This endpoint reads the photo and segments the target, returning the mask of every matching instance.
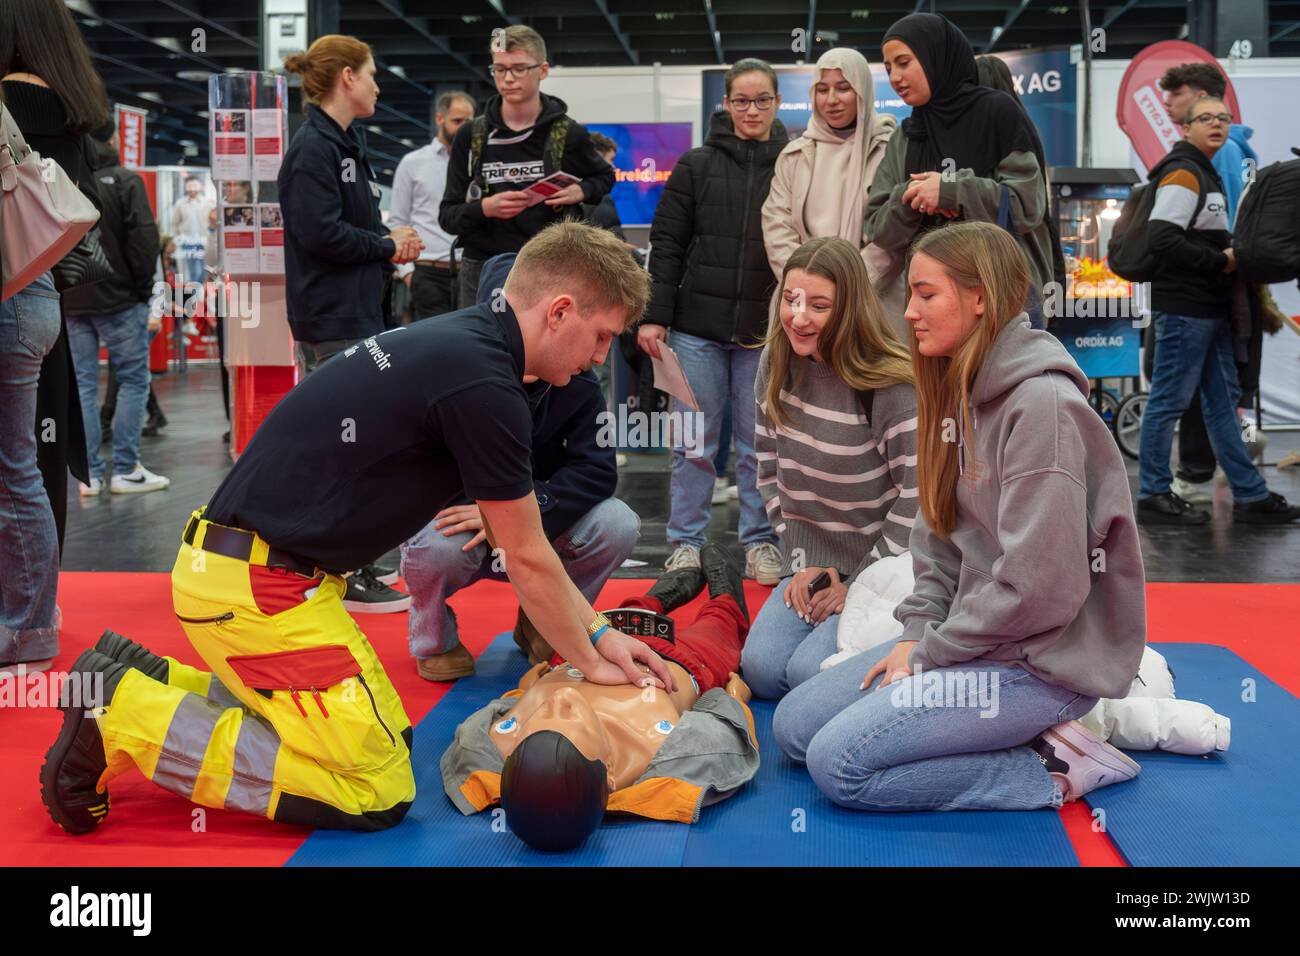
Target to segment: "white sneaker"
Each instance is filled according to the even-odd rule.
[[[738,487],[735,485],[730,485],[727,489],[727,496],[728,500],[738,500]]]
[[[1052,727],[1030,744],[1050,774],[1061,787],[1065,802],[1071,802],[1100,787],[1133,779],[1140,771],[1141,766],[1077,721],[1072,720]]]
[[[779,549],[771,543],[762,543],[746,549],[746,557],[745,576],[765,585],[774,585],[780,582],[783,561]]]
[[[113,475],[110,485],[110,493],[115,494],[127,494],[153,492],[167,488],[171,482],[168,478],[150,472],[137,462],[134,470],[126,475]]]
[[[715,483],[712,495],[712,505],[726,504],[727,499],[727,494],[728,484],[725,477],[719,477],[715,479]]]
[[[1209,504],[1213,499],[1213,481],[1209,481],[1197,483],[1187,481],[1178,477],[1173,478],[1170,489],[1174,494],[1191,504]]]
[[[102,479],[98,478],[92,478],[89,484],[80,483],[80,493],[82,497],[96,496],[102,493],[104,486]]]
[[[685,568],[701,568],[699,549],[689,545],[679,545],[672,553],[665,563],[664,567],[665,571],[673,571]]]

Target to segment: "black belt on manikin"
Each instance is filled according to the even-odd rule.
[[[209,523],[205,533],[202,549],[238,560],[249,561],[255,536],[252,532]],[[266,566],[270,568],[283,568],[307,577],[316,577],[318,568],[311,562],[271,546],[268,550]],[[183,541],[187,544],[193,546],[199,520],[191,516],[183,535]]]

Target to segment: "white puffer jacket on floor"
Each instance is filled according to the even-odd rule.
[[[1138,676],[1133,682],[1128,697],[1121,699],[1103,699],[1079,721],[1116,747],[1134,750],[1163,750],[1180,754],[1201,755],[1229,749],[1231,724],[1229,718],[1198,702],[1174,699],[1173,676],[1164,657],[1148,645],[1144,650]]]
[[[1164,657],[1148,645],[1144,650],[1138,673],[1125,699],[1103,699],[1079,721],[1116,747],[1134,750],[1163,750],[1181,754],[1200,755],[1229,749],[1231,720],[1202,703],[1175,699],[1172,674]],[[850,586],[837,631],[838,652],[822,661],[822,670],[901,636],[903,627],[893,616],[896,605],[912,591],[913,577],[910,553],[880,559],[862,572]]]

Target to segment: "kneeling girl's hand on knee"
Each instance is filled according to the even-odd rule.
[[[884,675],[879,687],[883,687],[897,680],[911,676],[912,671],[908,663],[911,652],[918,642],[914,641],[900,641],[886,656],[871,666],[859,689],[866,690],[876,676]]]

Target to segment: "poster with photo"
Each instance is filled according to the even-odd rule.
[[[250,205],[222,206],[221,213],[222,247],[225,255],[224,268],[228,273],[258,273],[260,264],[258,255],[256,207]]]
[[[236,206],[253,204],[253,184],[249,181],[227,180],[221,183],[221,201],[224,206]]]
[[[248,180],[252,178],[249,127],[249,110],[213,110],[212,115],[212,126],[211,175],[214,180]]]
[[[273,181],[277,178],[285,147],[284,114],[279,108],[271,109],[256,109],[252,111],[252,151],[253,179]]]
[[[281,210],[279,204],[261,204],[257,206],[259,229],[259,238],[258,242],[260,269],[261,273],[279,274],[284,272],[284,230]]]

